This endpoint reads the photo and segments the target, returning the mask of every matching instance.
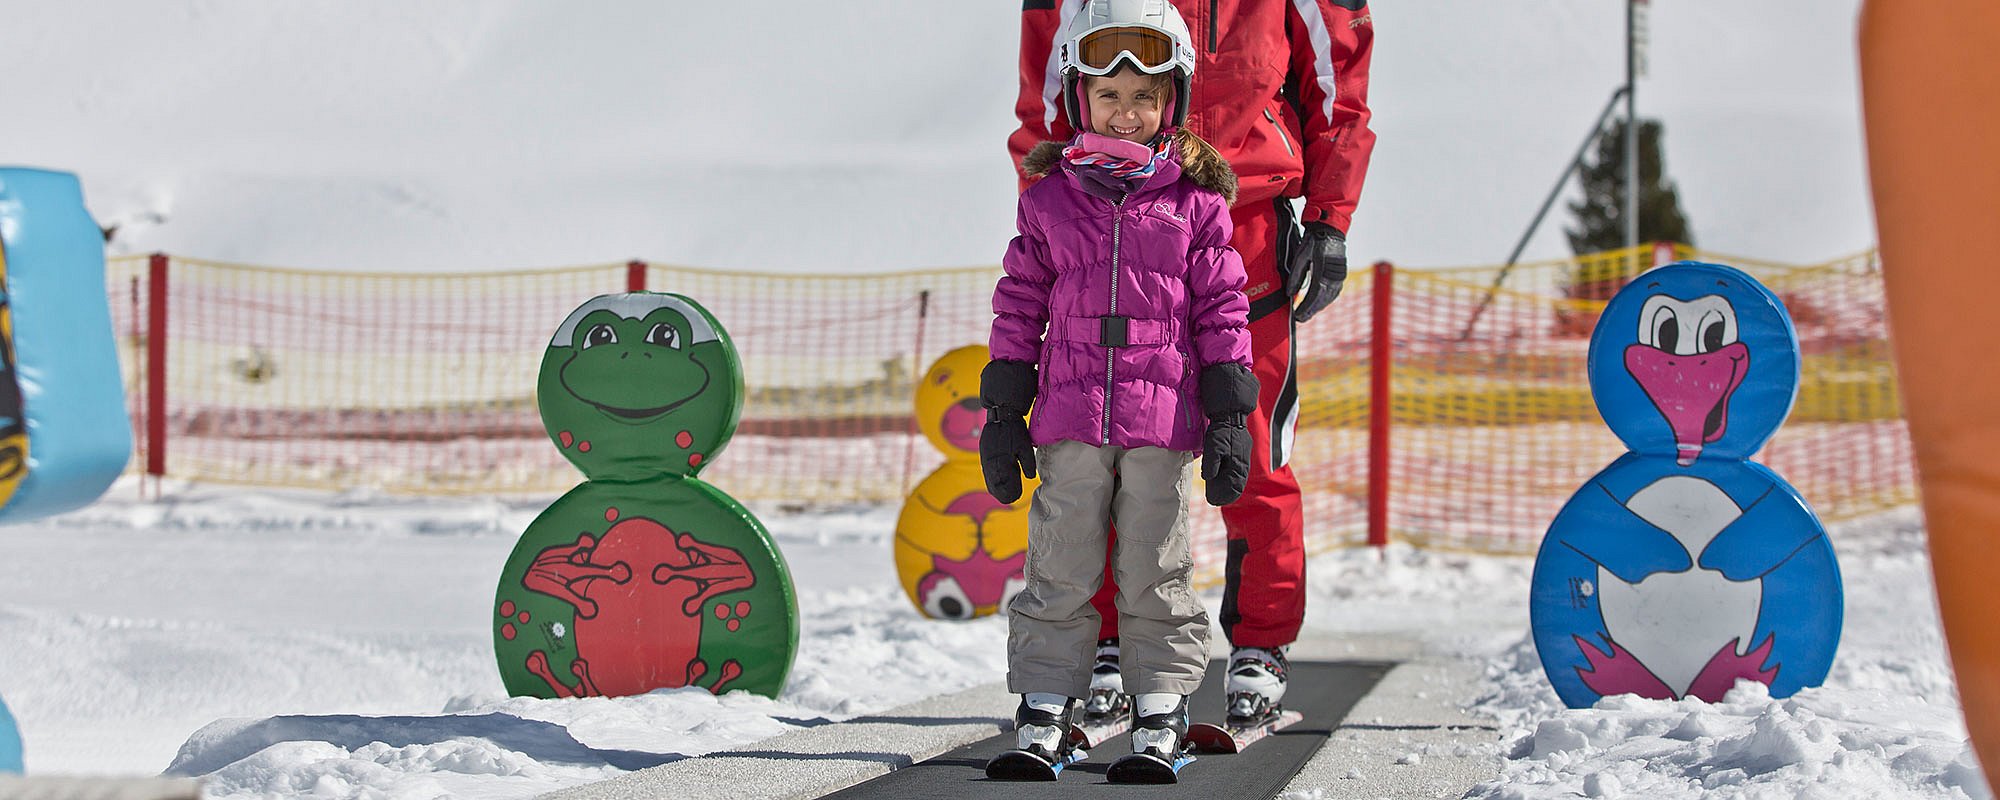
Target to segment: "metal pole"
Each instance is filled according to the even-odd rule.
[[[1546,197],[1529,225],[1508,256],[1505,267],[1510,267],[1515,264],[1571,176],[1581,164],[1590,147],[1603,133],[1603,125],[1615,109],[1620,96],[1629,90],[1621,88],[1615,91],[1605,107],[1593,124],[1588,135],[1583,139],[1572,158]]]
[[[1604,132],[1604,124],[1616,109],[1619,98],[1628,90],[1622,87],[1615,90],[1591,128],[1591,132],[1582,142],[1513,249],[1490,289],[1471,314],[1460,335],[1460,340],[1469,339],[1477,323],[1504,283],[1513,267],[1571,176],[1578,168],[1590,147]]]
[[[1625,95],[1626,113],[1626,158],[1627,191],[1625,201],[1625,246],[1628,250],[1635,247],[1639,241],[1638,224],[1639,206],[1638,131],[1635,106],[1636,86],[1636,64],[1635,33],[1636,7],[1639,0],[1627,0],[1626,91]]]

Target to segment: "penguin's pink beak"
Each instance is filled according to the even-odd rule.
[[[1625,352],[1625,366],[1669,424],[1674,434],[1678,464],[1689,467],[1699,456],[1705,443],[1716,441],[1726,433],[1728,401],[1744,379],[1749,359],[1748,348],[1740,341],[1707,353],[1680,355],[1642,344],[1629,345]]]

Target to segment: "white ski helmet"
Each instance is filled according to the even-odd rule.
[[[1188,114],[1190,85],[1197,57],[1186,22],[1169,0],[1088,0],[1074,16],[1058,46],[1064,108],[1075,128],[1088,131],[1089,119],[1083,112],[1080,85],[1082,75],[1102,76],[1117,71],[1122,61],[1145,75],[1173,72],[1174,97],[1171,126],[1184,126]]]

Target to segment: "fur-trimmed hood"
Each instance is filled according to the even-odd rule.
[[[1228,204],[1234,204],[1238,186],[1236,175],[1229,164],[1215,148],[1185,128],[1175,130],[1175,149],[1182,173],[1198,186],[1221,195]],[[1028,177],[1037,178],[1046,176],[1055,170],[1067,142],[1045,141],[1037,145],[1022,159],[1022,173]]]

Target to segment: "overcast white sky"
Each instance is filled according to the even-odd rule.
[[[1012,230],[1014,182],[1002,143],[1012,124],[1019,4],[1014,0],[724,3],[326,0],[88,0],[62,4],[0,0],[0,73],[8,76],[0,161],[80,172],[95,215],[122,228],[115,248],[299,267],[383,270],[482,270],[642,258],[719,268],[853,272],[996,263]],[[1500,263],[1623,74],[1624,4],[1603,0],[1521,3],[1427,0],[1373,6],[1378,32],[1371,99],[1380,141],[1351,239],[1355,257],[1417,266]],[[1857,0],[1660,0],[1649,9],[1649,72],[1639,85],[1639,112],[1667,121],[1667,161],[1700,245],[1723,253],[1810,262],[1861,250],[1874,242],[1861,142],[1854,47]],[[1560,205],[1528,248],[1528,258],[1566,255]]]

